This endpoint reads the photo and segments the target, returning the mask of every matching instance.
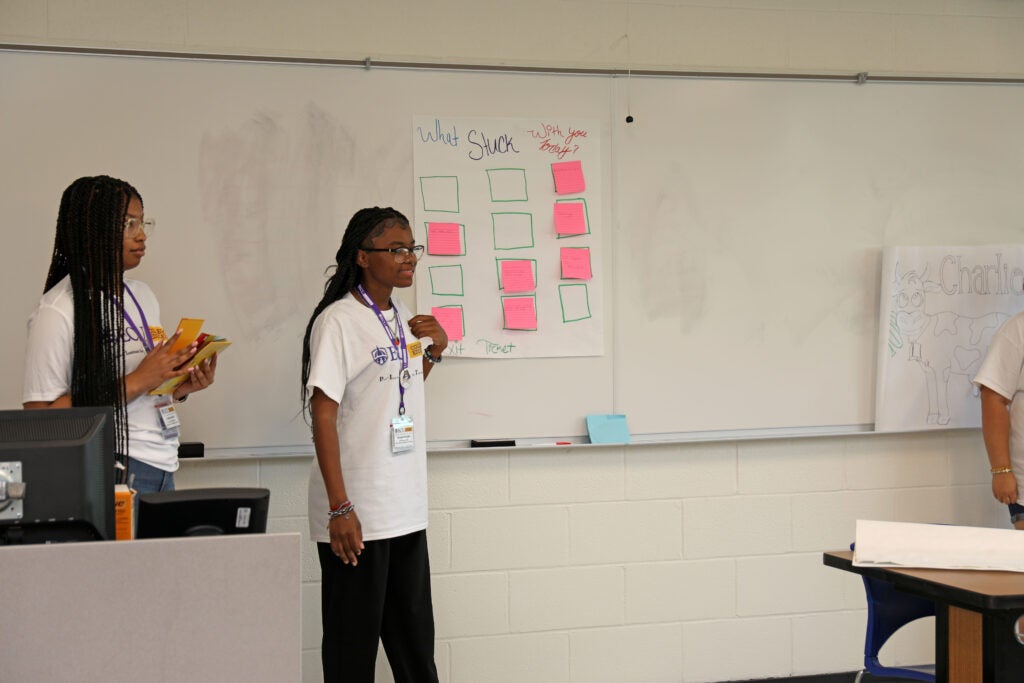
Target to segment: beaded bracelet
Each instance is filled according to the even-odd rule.
[[[347,517],[354,509],[354,504],[347,500],[335,507],[330,509],[328,513],[328,518],[331,519],[341,516]]]
[[[424,356],[426,360],[432,364],[437,364],[441,363],[444,359],[439,355],[435,357],[429,348],[424,350]]]
[[[1011,467],[999,467],[997,468],[991,468],[991,474],[997,474],[1012,473],[1013,471]]]

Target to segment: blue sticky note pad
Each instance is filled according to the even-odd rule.
[[[587,415],[586,422],[591,443],[630,443],[630,435],[625,415],[619,414],[600,414],[596,415]]]

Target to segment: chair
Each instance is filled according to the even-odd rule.
[[[868,616],[864,652],[864,669],[857,673],[854,683],[860,683],[864,672],[881,677],[892,677],[931,682],[935,681],[935,665],[923,665],[903,667],[884,666],[879,662],[878,655],[882,647],[895,632],[905,625],[920,618],[935,615],[935,604],[930,600],[897,590],[890,583],[862,575],[867,600]]]

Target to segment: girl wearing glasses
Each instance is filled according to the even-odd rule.
[[[322,575],[322,660],[325,682],[373,681],[378,640],[383,643],[396,682],[438,680],[433,654],[434,632],[426,535],[427,517],[424,380],[441,360],[448,338],[433,315],[411,315],[402,303],[392,298],[393,289],[410,287],[423,246],[416,245],[407,218],[392,208],[360,209],[350,221],[336,255],[335,269],[307,326],[303,343],[302,372],[302,403],[311,416],[316,458],[311,469],[308,503],[311,538],[317,543]]]
[[[188,372],[177,369],[195,353],[194,345],[171,354],[170,349],[178,334],[166,340],[155,295],[145,283],[124,277],[126,271],[136,268],[141,262],[156,224],[144,218],[141,194],[127,182],[105,176],[79,178],[64,191],[59,209],[52,258],[42,298],[28,325],[23,402],[25,409],[79,406],[114,406],[119,482],[130,481],[139,493],[173,489],[173,472],[177,470],[178,428],[173,404],[214,383],[216,357],[190,372],[190,377],[169,396],[151,396],[147,394],[168,379]]]

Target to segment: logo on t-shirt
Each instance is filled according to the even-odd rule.
[[[382,366],[388,362],[389,358],[388,349],[378,346],[372,350],[371,355],[373,361],[378,365]]]
[[[123,329],[123,342],[125,346],[125,352],[128,356],[147,352],[147,344],[151,336],[154,346],[167,338],[161,326],[149,326],[149,337],[143,337],[139,329],[126,324]]]
[[[380,366],[384,365],[390,361],[400,361],[402,360],[397,347],[386,347],[378,346],[371,351],[371,357],[374,363]]]

